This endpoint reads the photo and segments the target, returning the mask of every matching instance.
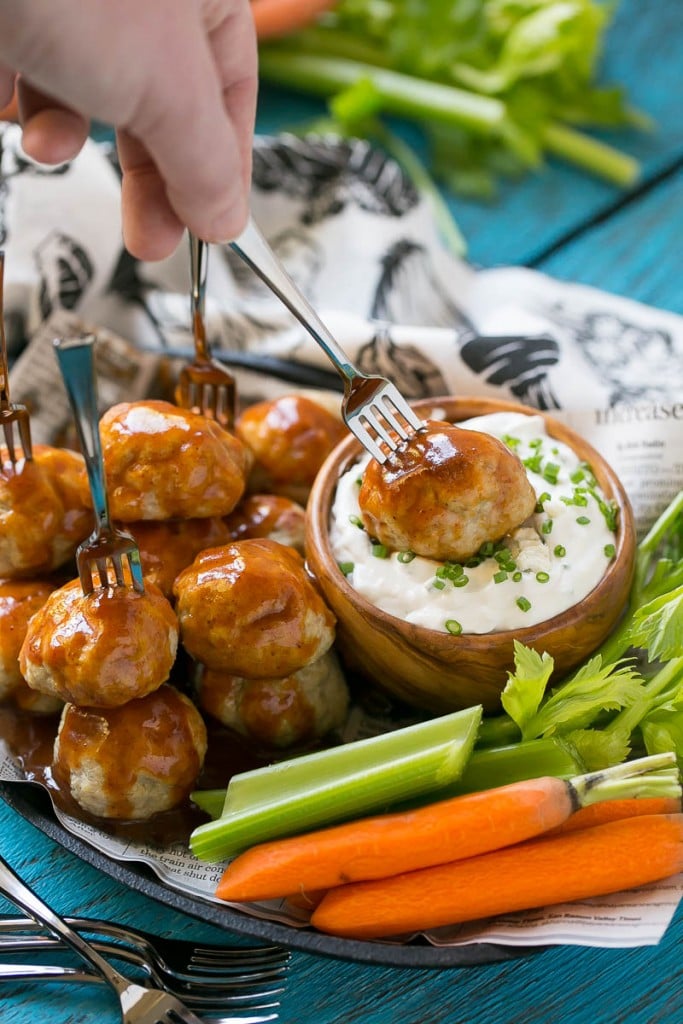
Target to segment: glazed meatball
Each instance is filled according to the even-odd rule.
[[[145,581],[150,581],[157,585],[167,598],[172,599],[174,582],[178,574],[191,563],[200,551],[226,543],[231,539],[232,533],[223,519],[218,517],[211,517],[204,519],[195,519],[160,521],[142,521],[126,524],[126,528],[132,535],[139,549]]]
[[[146,584],[144,594],[127,587],[99,588],[84,597],[79,579],[52,591],[42,608],[31,619],[20,653],[20,669],[29,686],[42,693],[58,697],[67,702],[82,706],[117,707],[132,699],[143,697],[165,682],[175,659],[178,641],[178,623],[170,603],[153,583]]]
[[[236,540],[267,537],[279,543],[293,547],[302,555],[304,551],[305,519],[305,510],[301,505],[284,496],[268,494],[253,494],[245,497],[225,520],[232,538]]]
[[[199,712],[187,697],[166,684],[146,696],[116,708],[84,708],[69,704],[64,707],[54,748],[53,770],[58,783],[65,786],[79,805],[90,814],[107,819],[147,819],[159,812],[173,808],[183,801],[193,789],[204,761],[207,744],[206,728]]]
[[[253,452],[255,459],[247,487],[251,493],[268,492],[285,496],[305,505],[313,482],[321,465],[332,450],[347,434],[346,426],[326,408],[305,396],[288,395],[254,404],[242,412],[236,422],[235,431]]]
[[[344,724],[348,706],[348,689],[337,659],[331,650],[320,658],[285,678],[253,680],[235,676],[201,666],[197,683],[198,701],[200,708],[240,734],[267,746],[282,749],[321,737]]]
[[[287,676],[316,660],[332,646],[335,633],[335,619],[307,574],[302,557],[295,550],[268,539],[249,539],[201,552],[192,564],[177,577],[174,590],[183,646],[194,659],[209,667],[252,678],[275,678]]]
[[[54,588],[54,584],[44,581],[0,580],[0,700],[4,700],[17,690],[26,686],[19,665],[19,653],[27,631],[29,620],[43,605]]]
[[[520,459],[502,442],[486,434],[439,421],[428,421],[427,426],[401,445],[382,465],[373,460],[367,465],[359,492],[359,502],[364,526],[370,535],[393,550],[410,550],[419,555],[440,560],[462,561],[475,555],[483,543],[497,540],[521,524],[535,511],[536,497]]]
[[[104,414],[100,422],[103,455],[112,517],[126,523],[141,520],[200,518],[226,515],[234,508],[244,492],[252,457],[246,446],[235,436],[205,417],[163,401],[150,400],[115,405]]]
[[[32,460],[22,460],[14,468],[4,448],[0,449],[0,575],[7,578],[18,578],[48,573],[67,562],[73,557],[78,546],[92,531],[94,524],[83,459],[78,453],[65,449],[35,445]]]

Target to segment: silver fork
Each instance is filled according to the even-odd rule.
[[[0,983],[23,982],[52,982],[72,984],[91,984],[106,985],[104,979],[87,971],[66,966],[50,964],[43,965],[31,964],[0,964]],[[204,1009],[201,1024],[230,1024],[270,1024],[278,1019],[278,1010],[263,1013],[250,1011],[247,1015],[238,1011],[225,1015],[224,1008],[218,1005],[214,1008]],[[189,1001],[185,999],[186,1005],[191,1006]],[[261,1010],[259,1006],[253,1010]]]
[[[189,992],[176,990],[166,984],[162,985],[166,991],[182,1000],[188,1009],[202,1013],[203,1018],[210,1018],[213,1024],[230,1021],[236,1024],[263,1024],[277,1020],[280,1003],[279,999],[273,998],[269,993],[262,997],[251,996],[239,1002],[231,995],[224,995],[219,988],[215,994],[207,995],[204,990],[205,986],[200,982]],[[0,984],[21,981],[38,981],[106,985],[104,978],[88,971],[61,964],[49,963],[0,963]]]
[[[395,385],[385,378],[377,375],[366,375],[353,364],[286,271],[251,218],[243,233],[231,243],[231,247],[280,299],[324,351],[344,380],[344,396],[342,402],[342,415],[346,424],[362,445],[379,463],[383,463],[391,452],[396,451],[401,441],[406,441],[424,426]]]
[[[28,461],[32,460],[32,446],[29,413],[26,406],[12,402],[10,397],[8,359],[6,338],[4,326],[4,252],[0,250],[0,421],[10,462],[15,468],[19,460],[14,440],[14,427],[17,427],[23,459]]]
[[[145,591],[139,550],[132,536],[126,532],[114,527],[110,517],[100,436],[93,351],[95,343],[94,335],[69,339],[57,338],[54,343],[56,354],[74,416],[78,435],[85,461],[96,519],[95,531],[77,550],[77,565],[83,593],[87,595],[94,590],[93,575],[99,578],[100,587],[106,588],[112,584],[111,568],[117,587],[130,585],[141,594]]]
[[[0,856],[0,891],[12,902],[63,940],[110,985],[119,998],[122,1024],[202,1024],[201,1020],[181,1000],[167,992],[157,989],[147,988],[128,979],[118,971],[44,902],[14,872]]]
[[[162,978],[164,984],[219,986],[222,990],[237,989],[245,983],[278,983],[283,979],[290,957],[289,952],[280,946],[234,947],[215,944],[197,945],[189,941],[165,938],[103,920],[78,917],[66,917],[67,925],[97,938],[91,942],[98,949],[100,943],[106,951],[114,952],[116,956],[154,972],[158,980]],[[13,953],[44,949],[59,949],[61,945],[57,940],[41,934],[34,934],[39,930],[35,922],[25,918],[5,917],[0,919],[0,953]],[[116,945],[100,942],[105,937],[116,939]]]
[[[207,244],[190,233],[191,293],[191,316],[195,350],[193,361],[181,369],[175,393],[176,402],[179,406],[196,411],[214,420],[227,429],[231,429],[235,423],[236,389],[235,378],[221,363],[212,358],[206,334],[205,317],[205,298],[209,248]]]

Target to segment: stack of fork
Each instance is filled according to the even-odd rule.
[[[106,921],[86,918],[65,918],[68,924],[90,937],[90,944],[98,951],[134,967],[152,984],[180,998],[186,1006],[214,1024],[262,1024],[277,1020],[281,996],[284,990],[289,953],[279,946],[197,945],[189,941],[164,938]],[[56,962],[56,954],[67,952],[67,947],[58,940],[41,933],[39,926],[28,918],[2,917],[0,921],[0,954],[6,957],[25,953],[40,954],[40,962],[32,964],[0,962],[0,981],[47,981],[104,984],[103,978],[88,971]]]

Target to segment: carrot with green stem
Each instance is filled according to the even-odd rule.
[[[543,837],[478,856],[386,878],[356,883],[329,890],[313,913],[311,923],[321,931],[339,936],[366,940],[406,934],[513,912],[595,897],[648,884],[673,875],[683,869],[683,814],[637,816],[549,838]]]
[[[563,823],[549,831],[546,836],[562,834],[619,820],[643,815],[680,813],[683,809],[680,798],[670,797],[644,797],[609,800],[587,806],[580,809]]]
[[[383,878],[513,845],[562,824],[580,807],[613,798],[663,796],[680,798],[681,788],[673,754],[663,753],[564,781],[553,777],[538,778],[436,802],[414,810],[359,819],[338,826],[256,845],[240,855],[228,865],[215,892],[219,898],[231,901],[252,901],[335,887],[360,880]]]

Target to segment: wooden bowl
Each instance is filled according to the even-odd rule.
[[[504,410],[543,416],[549,436],[568,444],[590,466],[604,493],[617,503],[618,527],[615,539],[616,554],[603,577],[585,599],[558,615],[536,625],[514,630],[456,636],[409,623],[377,608],[353,588],[339,569],[329,542],[328,523],[337,480],[362,452],[355,437],[346,438],[330,455],[317,476],[308,502],[306,552],[308,566],[338,619],[338,648],[347,667],[410,705],[442,714],[481,703],[487,713],[499,710],[501,694],[513,665],[513,640],[554,657],[556,681],[587,658],[609,634],[617,622],[627,601],[633,575],[636,545],[632,508],[619,479],[600,454],[576,433],[552,417],[524,405],[492,399],[446,398],[416,401],[413,405],[423,418],[445,418],[453,422]]]

